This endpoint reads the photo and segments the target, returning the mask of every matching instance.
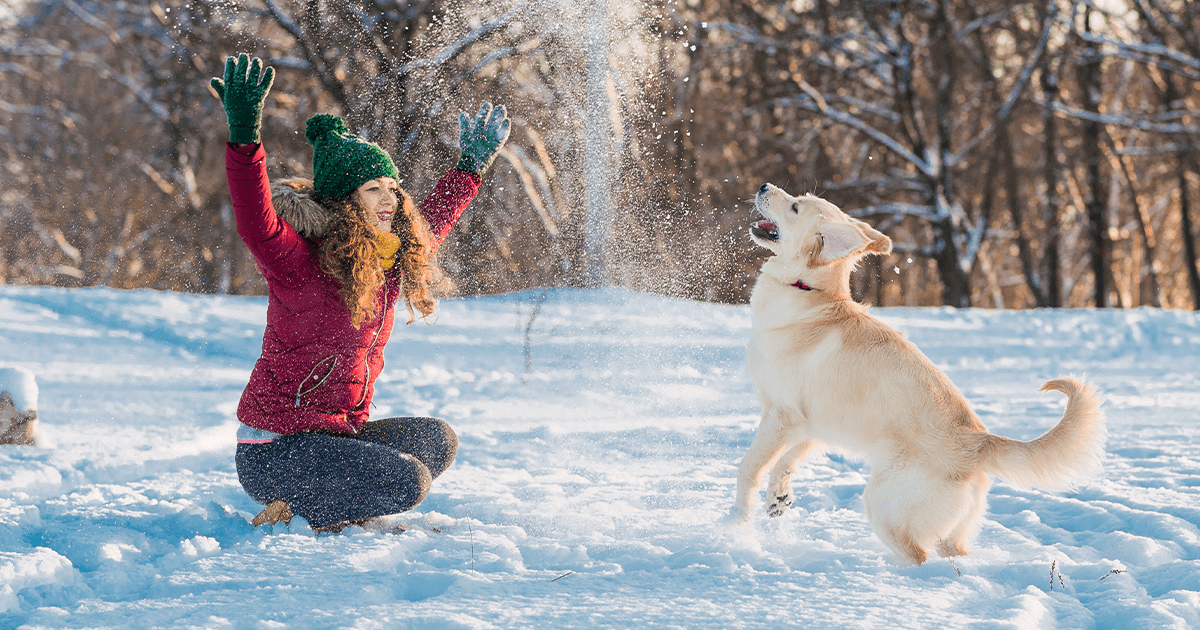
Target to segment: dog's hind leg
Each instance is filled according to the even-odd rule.
[[[921,542],[922,524],[917,522],[920,518],[919,504],[929,495],[929,484],[920,479],[920,475],[899,469],[886,467],[873,471],[863,495],[867,516],[877,536],[901,561],[919,565],[928,560],[928,550]]]
[[[961,490],[964,511],[958,521],[944,539],[940,553],[949,556],[964,555],[968,553],[967,544],[976,532],[981,518],[986,508],[986,496],[991,484],[989,479],[984,473],[978,473],[968,479]]]
[[[750,520],[754,498],[760,485],[763,472],[781,456],[789,444],[788,433],[774,413],[766,411],[753,440],[738,469],[737,486],[735,505],[735,513],[739,524]]]
[[[772,518],[780,516],[794,503],[794,497],[791,487],[791,477],[797,467],[809,457],[818,444],[816,440],[803,440],[792,447],[778,459],[771,471],[767,488],[767,513]]]

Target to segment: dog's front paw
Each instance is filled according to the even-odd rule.
[[[773,518],[781,516],[794,502],[794,498],[790,491],[781,496],[775,496],[773,500],[768,504],[766,509],[769,517]]]

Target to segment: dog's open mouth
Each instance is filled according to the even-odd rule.
[[[751,232],[753,236],[764,240],[773,241],[777,241],[779,237],[778,228],[774,223],[765,220],[754,223],[751,227]]]

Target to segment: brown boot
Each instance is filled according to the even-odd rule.
[[[251,524],[256,527],[265,524],[271,524],[279,522],[289,524],[293,515],[287,502],[282,500],[275,500],[268,505],[257,515],[252,519]]]

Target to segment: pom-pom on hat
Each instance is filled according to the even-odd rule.
[[[344,197],[369,180],[384,177],[399,179],[398,173],[388,154],[379,146],[349,132],[341,118],[328,114],[319,114],[307,120],[305,138],[314,147],[313,168],[314,189],[321,195],[328,198]]]

